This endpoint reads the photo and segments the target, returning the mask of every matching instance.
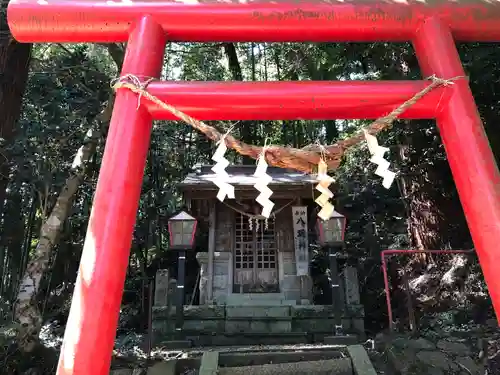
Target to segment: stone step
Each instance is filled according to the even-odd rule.
[[[278,318],[289,317],[291,316],[290,306],[226,306],[226,318],[231,318],[252,317],[256,318],[261,317],[274,317]]]
[[[226,301],[226,305],[231,306],[246,305],[250,305],[254,306],[259,305],[263,306],[284,305],[296,305],[296,300],[287,300],[283,293],[250,293],[248,294],[231,294],[227,296]]]
[[[357,335],[329,335],[324,338],[324,343],[328,345],[354,345],[358,343],[359,343],[359,339]]]
[[[307,361],[330,360],[344,357],[344,354],[339,350],[333,350],[319,350],[297,351],[279,351],[249,352],[244,352],[240,353],[236,352],[220,353],[219,358],[219,367],[233,367],[252,366],[270,364],[290,363],[297,362]]]
[[[363,345],[343,346],[328,346],[294,345],[293,347],[284,345],[274,346],[259,345],[248,347],[213,347],[200,350],[188,350],[185,357],[157,363],[150,368],[148,375],[173,375],[181,373],[197,373],[201,375],[378,375]]]
[[[252,366],[271,364],[290,363],[306,361],[311,361],[328,360],[341,358],[345,358],[347,354],[346,348],[332,348],[302,349],[300,350],[288,348],[275,348],[275,350],[270,350],[266,347],[259,346],[259,349],[253,347],[252,351],[231,351],[232,347],[217,347],[198,352],[192,350],[188,352],[186,357],[177,359],[177,369],[184,369],[179,373],[183,373],[190,368],[197,368],[208,367],[202,365],[207,359],[206,352],[213,353],[214,358],[218,354],[218,368]]]
[[[209,332],[200,333],[196,332],[191,333],[186,332],[186,339],[190,340],[194,347],[207,346],[212,346],[216,347],[221,346],[252,345],[288,345],[307,344],[312,342],[312,337],[306,333],[284,332],[277,332],[273,333],[269,332],[237,332],[214,335]]]
[[[230,294],[226,297],[229,299],[231,298],[248,299],[271,300],[282,299],[286,299],[284,293],[232,293],[234,294]]]
[[[238,316],[229,316],[231,317],[226,317],[225,321],[260,321],[265,322],[272,321],[270,322],[279,321],[292,321],[292,317],[290,316]]]
[[[269,300],[265,299],[261,300],[253,299],[249,299],[247,300],[242,300],[229,302],[226,302],[226,306],[282,306],[296,306],[297,302],[294,300]]]
[[[268,364],[264,365],[252,366],[233,367],[219,368],[218,375],[306,375],[353,375],[353,370],[351,360],[348,358],[312,361],[306,361],[287,363]]]
[[[201,348],[197,347],[192,347],[185,350],[187,356],[187,360],[196,359],[200,360],[205,351],[218,351],[220,355],[220,366],[226,366],[222,358],[226,355],[257,355],[261,354],[278,353],[279,355],[294,354],[306,355],[309,353],[329,353],[330,357],[325,359],[332,359],[340,357],[346,357],[348,354],[346,345],[326,345],[322,343],[309,343],[307,344],[294,344],[262,345],[236,345],[221,347],[222,346],[210,347],[210,346]],[[226,365],[232,367],[245,366],[248,364],[241,364],[237,365]],[[306,359],[307,360],[317,360],[315,359]],[[265,363],[256,363],[260,365]]]
[[[258,332],[281,333],[292,333],[292,325],[291,320],[287,321],[281,320],[275,320],[278,318],[273,318],[269,320],[255,320],[255,318],[250,319],[246,318],[245,320],[240,319],[236,320],[226,320],[225,325],[225,333],[235,333]]]

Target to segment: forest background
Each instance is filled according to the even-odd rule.
[[[74,283],[80,258],[114,98],[110,83],[118,75],[124,54],[125,45],[59,44],[20,44],[12,39],[6,21],[6,1],[2,1],[0,17],[0,326],[7,342],[5,356],[9,356],[13,349],[31,352],[36,350],[39,337],[52,337],[57,348],[68,312]],[[387,248],[440,249],[468,249],[473,247],[438,131],[433,121],[397,121],[392,129],[380,135],[380,141],[391,149],[389,158],[398,175],[396,183],[387,191],[369,164],[366,146],[349,151],[336,175],[336,206],[347,218],[346,247],[358,257],[362,299],[366,306],[372,306],[366,318],[367,334],[373,335],[387,327],[387,318],[380,267],[380,251]],[[171,43],[166,48],[162,79],[217,81],[346,80],[358,79],[377,80],[422,79],[411,44],[365,43]],[[143,335],[148,312],[148,287],[158,268],[170,267],[175,275],[175,258],[168,250],[167,218],[182,204],[176,186],[195,164],[210,164],[215,145],[183,122],[168,121],[154,125],[133,241],[120,320],[119,335]],[[492,316],[491,305],[475,255],[395,258],[391,261],[390,271],[396,317],[403,328],[408,320],[408,304],[403,289],[410,288],[415,318],[423,327],[433,318],[446,316],[455,323],[483,322]],[[500,45],[470,43],[457,45],[497,162],[500,156],[500,128],[498,124],[500,105]],[[237,122],[232,134],[250,144],[263,145],[266,139],[272,143],[300,148],[311,143],[331,144],[358,131],[367,121],[243,121]],[[321,285],[328,271],[322,254],[315,252],[316,284]],[[188,261],[188,293],[193,293],[198,267],[193,253]],[[20,293],[21,282],[29,275],[39,281],[29,293]],[[230,152],[231,163],[256,163]],[[231,125],[226,122],[209,122],[223,132]],[[8,335],[19,330],[19,322],[25,323],[22,334]],[[196,251],[207,251],[202,243]],[[19,370],[20,362],[11,365]]]

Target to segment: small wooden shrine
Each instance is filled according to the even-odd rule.
[[[226,169],[229,176],[228,182],[235,187],[235,199],[227,199],[222,202],[216,199],[218,189],[213,180],[217,176],[212,171],[210,166],[201,166],[187,176],[179,186],[190,212],[200,218],[207,217],[209,230],[208,251],[197,255],[201,270],[199,289],[200,297],[200,304],[226,304],[239,297],[232,295],[259,293],[280,293],[285,300],[300,304],[310,304],[312,296],[312,285],[310,280],[308,262],[308,252],[309,234],[313,232],[316,221],[313,199],[314,177],[300,172],[270,167],[266,172],[273,178],[269,186],[273,192],[271,199],[275,204],[271,216],[267,219],[259,215],[262,208],[255,200],[259,193],[254,187],[258,178],[254,176],[255,166],[233,166]]]
[[[158,270],[156,276],[155,299],[153,310],[153,330],[156,344],[174,337],[182,337],[197,345],[226,345],[245,342],[259,343],[308,342],[322,341],[336,332],[340,319],[343,332],[354,333],[356,337],[364,337],[364,309],[360,302],[358,279],[356,267],[343,264],[337,287],[339,298],[330,305],[315,305],[313,298],[313,284],[310,272],[311,249],[316,241],[316,228],[319,207],[314,200],[320,194],[315,190],[316,176],[278,168],[267,168],[267,174],[273,178],[269,184],[272,194],[269,198],[274,204],[270,215],[267,219],[261,215],[263,209],[256,198],[263,193],[256,189],[255,166],[227,166],[225,180],[234,187],[234,199],[217,200],[219,188],[214,181],[217,177],[210,166],[198,166],[178,185],[185,201],[186,211],[198,219],[199,233],[209,233],[198,239],[196,256],[200,272],[195,293],[199,293],[199,304],[176,306],[173,293],[177,293],[166,270]]]

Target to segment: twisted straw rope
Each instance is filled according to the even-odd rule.
[[[288,168],[307,173],[315,172],[318,164],[322,157],[323,152],[330,171],[337,169],[346,150],[351,147],[365,140],[363,129],[351,137],[328,146],[311,145],[300,149],[275,145],[265,146],[265,157],[269,165],[284,168]],[[140,98],[144,97],[159,106],[202,133],[211,140],[216,142],[224,138],[227,147],[233,149],[242,155],[257,159],[263,151],[263,147],[247,144],[235,138],[229,134],[224,135],[212,126],[194,118],[152,95],[147,90],[147,86],[153,79],[142,81],[136,76],[128,74],[115,80],[112,84],[112,88],[116,90],[124,88],[138,94],[138,107],[140,103]],[[430,76],[431,83],[387,115],[376,120],[364,129],[369,133],[374,135],[390,127],[395,119],[429,92],[438,87],[451,85],[456,80],[465,77],[459,76],[448,79],[442,79],[435,76]]]

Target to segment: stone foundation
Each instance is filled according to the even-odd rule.
[[[296,334],[324,336],[331,335],[335,327],[333,316],[334,312],[332,306],[309,305],[294,306],[210,306],[184,306],[184,317],[183,334],[187,336],[192,335],[212,335],[259,334],[276,334],[291,335]],[[172,338],[175,331],[175,308],[153,308],[153,327],[155,344],[159,344]],[[364,311],[362,305],[356,305],[345,311],[342,320],[345,332],[364,336]]]
[[[301,277],[293,275],[294,267],[287,259],[292,260],[287,254],[280,257],[281,264],[279,276],[281,292],[277,293],[251,293],[241,294],[231,293],[232,267],[232,258],[230,252],[216,252],[214,256],[213,295],[212,301],[208,301],[207,285],[209,281],[207,269],[207,253],[198,253],[197,257],[201,267],[200,284],[200,306],[184,306],[183,330],[179,333],[175,331],[176,308],[171,297],[175,289],[174,285],[168,281],[168,273],[159,269],[156,279],[155,305],[153,309],[154,342],[159,343],[173,339],[181,339],[194,336],[203,338],[199,343],[211,336],[265,337],[274,336],[276,343],[281,344],[281,339],[287,337],[291,343],[302,336],[307,342],[331,335],[335,331],[334,310],[333,306],[311,305],[311,280],[309,276]],[[360,301],[356,267],[346,267],[340,284],[343,297],[340,302],[343,313],[342,324],[345,332],[355,334],[359,337],[364,337],[364,311]]]

